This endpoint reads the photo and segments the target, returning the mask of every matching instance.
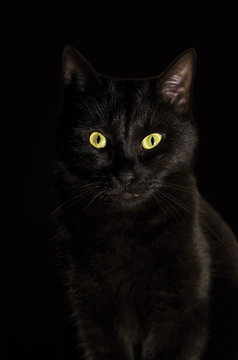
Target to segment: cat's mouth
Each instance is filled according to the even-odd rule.
[[[105,202],[107,203],[109,207],[111,206],[117,208],[117,207],[121,208],[127,208],[136,207],[143,203],[147,199],[149,191],[148,190],[148,186],[146,187],[137,185],[132,187],[133,186],[123,186],[119,184],[121,186],[108,186],[106,189],[104,197]]]
[[[131,191],[128,189],[126,188],[118,190],[118,189],[109,190],[106,197],[109,202],[113,201],[113,203],[115,203],[120,204],[118,203],[125,204],[131,204],[140,200],[142,196],[142,193],[138,191],[137,192]]]
[[[128,200],[132,200],[136,199],[140,197],[140,194],[138,193],[132,193],[126,190],[124,191],[123,191],[121,195],[122,199]]]
[[[143,198],[143,194],[137,191],[138,192],[132,192],[126,189],[122,190],[122,191],[112,194],[109,195],[109,199],[108,199],[113,206],[125,207],[127,208],[132,206],[132,207],[136,206],[141,202]]]

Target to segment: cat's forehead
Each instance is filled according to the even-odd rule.
[[[155,100],[153,83],[148,80],[142,80],[125,79],[121,80],[108,80],[106,91],[106,105],[108,108],[110,115],[109,121],[111,126],[116,128],[124,126],[128,131],[132,128],[144,128],[147,123],[151,121],[158,110],[157,102]]]
[[[106,83],[106,87],[108,91],[111,95],[111,99],[124,100],[124,105],[134,105],[138,104],[143,100],[148,97],[151,91],[152,85],[152,81],[145,79],[107,79]]]
[[[165,116],[161,112],[161,105],[159,100],[156,82],[152,79],[112,79],[103,77],[101,83],[89,91],[79,104],[79,107],[81,111],[80,122],[86,126],[86,129],[103,132],[107,135],[111,135],[114,137],[124,138],[137,135],[141,136],[146,133],[159,132],[163,130],[166,120]]]

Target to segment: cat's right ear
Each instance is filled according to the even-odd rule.
[[[71,84],[75,84],[81,91],[85,90],[91,81],[96,79],[97,77],[96,71],[93,68],[86,60],[74,47],[70,46],[66,46],[63,51],[62,62],[62,66],[64,86],[67,87],[71,85]]]
[[[194,71],[196,59],[196,54],[194,49],[189,49],[182,53],[168,68],[160,77],[159,85],[159,89],[162,96],[163,101],[173,107],[177,112],[182,113],[187,112],[191,107],[191,98],[193,85],[194,75]]]

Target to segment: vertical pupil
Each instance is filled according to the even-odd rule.
[[[98,135],[97,138],[97,144],[101,143],[100,142],[100,138],[101,140],[100,135]]]
[[[154,145],[155,141],[154,142],[154,137],[152,137],[151,140],[152,147]]]

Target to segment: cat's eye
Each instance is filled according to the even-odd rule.
[[[145,137],[142,141],[142,147],[147,150],[150,149],[155,148],[160,142],[162,138],[162,135],[159,133],[153,133]]]
[[[102,134],[99,132],[94,132],[90,135],[89,140],[90,143],[93,147],[98,148],[104,148],[106,146],[107,142],[106,137]]]

